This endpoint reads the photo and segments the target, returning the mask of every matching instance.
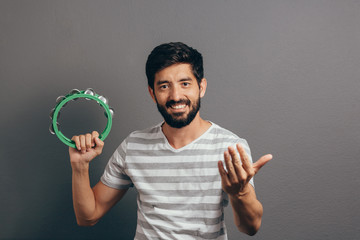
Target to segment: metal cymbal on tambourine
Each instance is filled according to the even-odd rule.
[[[111,130],[112,123],[112,119],[114,115],[114,109],[109,107],[109,103],[108,99],[101,95],[96,94],[94,90],[90,88],[83,91],[76,89],[71,90],[66,96],[59,96],[56,100],[56,106],[51,110],[49,115],[51,120],[52,120],[51,124],[49,128],[50,133],[57,136],[63,143],[73,148],[76,148],[75,143],[71,140],[65,136],[63,134],[60,130],[60,124],[58,123],[58,119],[60,115],[61,108],[65,106],[69,101],[74,101],[80,98],[84,98],[87,100],[95,100],[99,105],[103,107],[105,111],[104,114],[107,119],[107,124],[104,130],[99,137],[103,142]]]

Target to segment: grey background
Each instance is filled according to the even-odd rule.
[[[230,206],[226,211],[229,239],[356,239],[360,232],[359,185],[360,123],[359,119],[360,73],[360,2],[356,0],[310,0],[296,1],[280,0],[172,1],[162,0],[112,1],[108,0],[96,1],[8,1],[0,0],[0,77],[1,81],[0,198],[0,239],[131,239],[134,235],[136,223],[136,191],[132,190],[93,228],[78,227],[73,214],[71,192],[71,172],[67,147],[48,131],[50,109],[54,107],[56,97],[65,94],[73,88],[84,89],[91,87],[110,99],[110,106],[116,110],[112,131],[106,140],[103,154],[91,163],[91,181],[93,185],[99,180],[108,159],[123,139],[132,131],[154,125],[162,120],[148,94],[144,68],[147,55],[158,44],[171,41],[182,41],[196,48],[203,53],[208,89],[202,103],[201,115],[248,140],[254,160],[267,153],[273,153],[274,159],[260,171],[255,180],[257,194],[264,207],[263,224],[258,234],[251,238],[239,232],[234,228]],[[106,122],[101,110],[95,103],[80,101],[69,106],[62,112],[61,127],[68,136],[95,129],[101,132]]]

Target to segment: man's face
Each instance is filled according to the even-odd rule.
[[[194,118],[198,116],[198,112],[200,108],[200,98],[205,95],[206,81],[204,78],[199,86],[195,77],[192,72],[190,64],[181,64],[174,64],[162,70],[155,74],[154,85],[154,89],[149,88],[150,93],[157,105],[159,111],[168,125],[174,128],[181,128],[191,123]]]

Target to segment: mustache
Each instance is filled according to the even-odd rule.
[[[182,99],[178,101],[171,100],[167,102],[166,103],[166,107],[168,107],[168,108],[172,106],[173,105],[177,104],[181,104],[190,105],[190,103],[191,103],[189,99]]]

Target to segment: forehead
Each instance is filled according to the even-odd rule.
[[[190,78],[195,80],[196,79],[192,71],[192,68],[190,64],[186,63],[180,63],[178,64],[174,64],[161,70],[155,74],[155,77],[154,82],[161,80],[165,80],[169,81],[174,80],[179,80],[185,78]]]

